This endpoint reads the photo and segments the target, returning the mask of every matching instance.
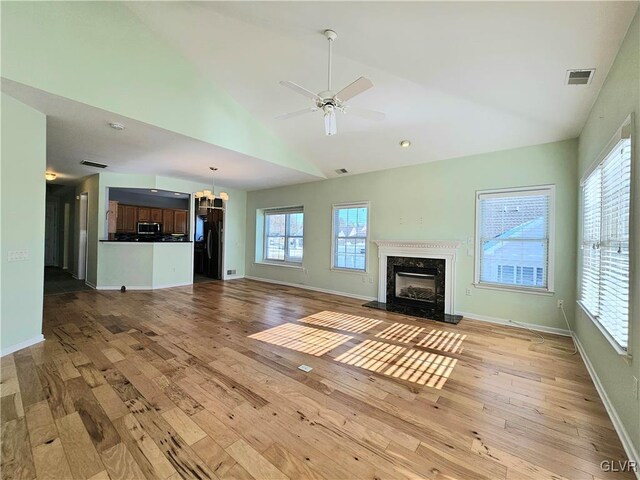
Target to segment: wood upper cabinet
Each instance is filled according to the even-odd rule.
[[[126,233],[137,233],[137,220],[138,208],[134,206],[124,205],[123,208],[123,218],[122,231]]]
[[[166,234],[170,234],[174,233],[174,211],[170,209],[164,209],[162,212],[162,231]]]
[[[117,209],[117,211],[116,232],[123,232],[124,230],[123,224],[124,220],[124,205],[118,204]]]
[[[151,220],[151,209],[147,207],[137,207],[137,218],[139,222],[150,222]]]
[[[118,201],[109,201],[109,208],[107,214],[108,221],[107,224],[108,227],[107,230],[110,238],[117,230],[118,206]]]
[[[189,221],[188,210],[165,209],[161,208],[141,207],[129,205],[117,204],[117,211],[116,232],[121,233],[137,233],[137,222],[147,222],[162,223],[162,234],[179,234],[184,235],[188,234]]]
[[[174,216],[174,233],[179,234],[187,234],[188,228],[188,212],[185,210],[176,210]]]
[[[163,221],[163,209],[159,208],[151,208],[150,211],[150,216],[151,222],[158,223],[162,223]]]

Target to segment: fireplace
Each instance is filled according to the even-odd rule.
[[[455,269],[456,251],[461,243],[457,241],[389,241],[381,240],[375,242],[378,246],[379,267],[378,278],[378,295],[376,301],[368,302],[365,306],[408,315],[456,324],[463,318],[455,313],[454,302]]]

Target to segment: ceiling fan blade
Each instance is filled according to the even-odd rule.
[[[287,113],[279,115],[280,116],[275,117],[276,120],[282,120],[302,115],[306,113],[317,111],[317,108],[313,107],[310,107],[305,109],[297,111]]]
[[[359,94],[373,87],[373,83],[365,77],[361,77],[344,88],[335,95],[335,97],[342,102],[345,102]]]
[[[346,107],[345,112],[348,114],[352,114],[369,120],[378,121],[382,121],[387,117],[384,113],[376,111],[354,107]]]
[[[290,81],[280,81],[280,84],[302,95],[315,101],[322,100],[318,95],[294,83]]]

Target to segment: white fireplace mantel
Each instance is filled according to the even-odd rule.
[[[445,259],[445,313],[450,314],[455,314],[454,304],[455,276],[455,267],[456,253],[461,244],[459,241],[424,241],[378,240],[373,242],[378,245],[379,269],[378,292],[378,302],[386,303],[387,277],[387,257],[392,256],[405,257],[424,258]]]

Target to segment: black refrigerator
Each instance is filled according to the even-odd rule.
[[[222,279],[223,240],[223,223],[224,211],[220,209],[213,209],[208,211],[203,227],[203,239],[204,243],[203,260],[203,273],[208,277],[216,279]]]

